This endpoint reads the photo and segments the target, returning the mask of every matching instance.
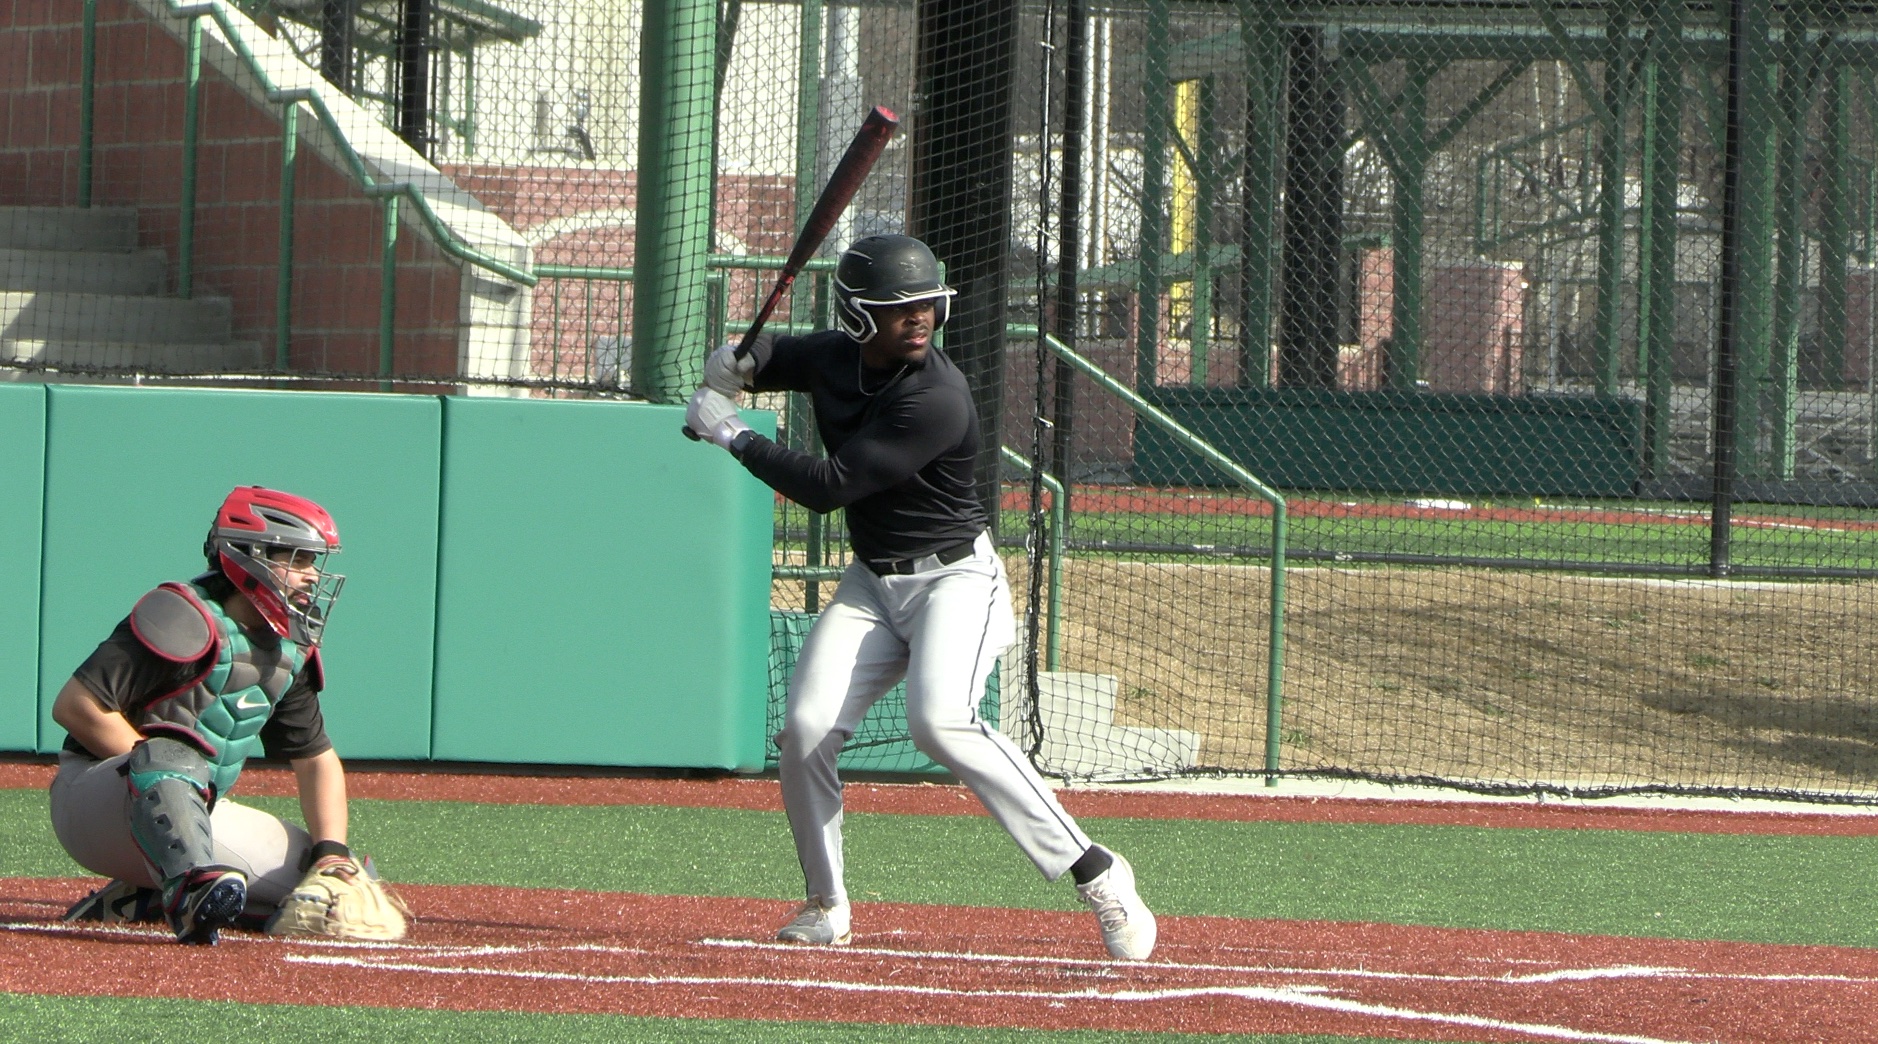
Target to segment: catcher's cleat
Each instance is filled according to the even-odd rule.
[[[165,906],[166,917],[179,942],[195,945],[214,945],[218,940],[219,929],[232,923],[242,914],[247,898],[246,878],[239,872],[225,867],[207,867],[190,871],[169,889],[170,897]]]
[[[1108,953],[1114,958],[1126,960],[1146,960],[1151,955],[1157,936],[1156,920],[1137,892],[1132,866],[1122,857],[1105,848],[1113,859],[1111,867],[1092,881],[1077,886],[1080,897],[1094,909]]]
[[[159,892],[154,889],[137,887],[120,880],[114,880],[92,892],[69,907],[61,919],[69,924],[81,922],[111,924],[134,923],[160,923],[163,919]]]
[[[777,941],[807,945],[844,946],[852,943],[851,918],[851,906],[845,901],[826,906],[821,896],[812,897],[797,910],[792,920],[777,933]]]

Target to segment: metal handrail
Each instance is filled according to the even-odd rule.
[[[387,251],[395,244],[398,196],[409,200],[432,240],[447,255],[530,288],[540,280],[536,273],[478,250],[442,221],[421,188],[411,182],[386,182],[373,175],[324,100],[319,86],[281,90],[270,78],[222,0],[167,0],[169,15],[190,22],[186,40],[183,194],[179,226],[178,293],[186,298],[192,293],[196,173],[199,152],[196,138],[201,56],[201,19],[214,19],[231,49],[260,84],[268,103],[283,105],[283,157],[291,168],[298,133],[297,106],[306,105],[333,141],[348,172],[368,195],[385,201],[387,217]],[[92,191],[96,34],[95,0],[88,0],[84,9],[79,158],[79,197],[81,206],[91,205]],[[381,370],[388,374],[390,336],[386,317],[393,311],[395,261],[387,258],[381,317]],[[290,299],[291,247],[282,243],[276,302],[283,307]],[[291,173],[283,171],[281,207],[289,212],[293,205]],[[280,318],[276,349],[277,364],[285,360],[285,318]],[[291,214],[282,214],[282,235],[291,235]]]
[[[1273,506],[1273,526],[1267,688],[1266,785],[1276,787],[1280,756],[1287,508],[1284,497],[1230,458],[1054,336],[1044,332],[1038,343],[1128,405],[1138,417],[1168,433],[1179,445],[1203,459],[1244,488]]]

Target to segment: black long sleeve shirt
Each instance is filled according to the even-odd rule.
[[[964,375],[937,347],[929,348],[923,363],[892,372],[862,371],[860,345],[838,330],[798,337],[762,335],[753,345],[755,390],[809,393],[818,430],[828,456],[819,457],[755,436],[740,457],[746,469],[787,498],[821,514],[845,507],[852,548],[858,558],[873,561],[919,557],[978,535],[987,525],[973,479],[981,440],[977,416]]]

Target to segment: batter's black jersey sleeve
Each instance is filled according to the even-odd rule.
[[[106,709],[123,713],[132,725],[142,730],[143,710],[153,702],[176,693],[211,665],[206,660],[182,665],[155,655],[136,637],[127,616],[75,671],[73,676],[93,694]],[[315,756],[333,747],[325,730],[312,670],[303,667],[281,698],[260,734],[264,750],[269,756],[289,759]],[[90,756],[83,746],[68,735],[64,745],[65,750]]]
[[[918,557],[975,537],[987,528],[984,511],[977,499],[974,476],[980,442],[978,420],[964,374],[936,347],[929,349],[922,364],[890,373],[862,372],[859,344],[837,330],[800,337],[759,336],[752,349],[757,363],[753,386],[757,391],[795,391],[809,394],[826,457],[811,455],[756,436],[740,456],[746,469],[790,500],[819,513],[844,508],[856,557],[875,561]]]

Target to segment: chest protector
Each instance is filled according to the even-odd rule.
[[[198,671],[184,686],[149,702],[131,720],[147,735],[163,733],[180,736],[202,750],[208,759],[215,793],[223,796],[231,791],[246,760],[260,751],[260,731],[306,661],[306,650],[291,641],[259,642],[252,639],[203,588],[195,584],[166,583],[143,597],[132,611],[131,622],[138,639],[152,652],[172,662],[194,665]]]

